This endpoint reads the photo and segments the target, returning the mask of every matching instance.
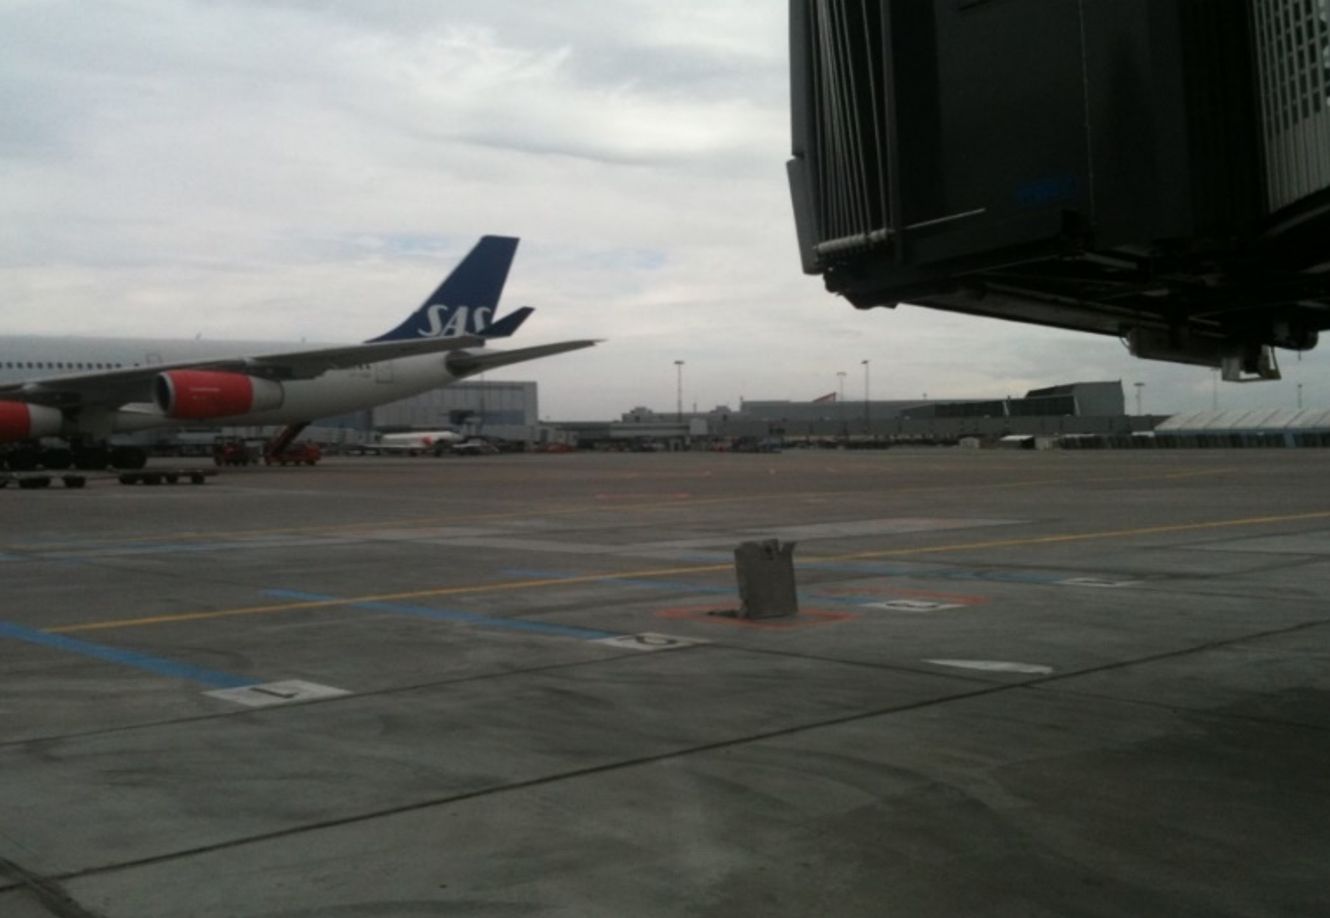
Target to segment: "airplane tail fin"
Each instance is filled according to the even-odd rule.
[[[369,341],[411,340],[472,335],[483,337],[505,337],[511,335],[534,310],[525,306],[496,321],[495,314],[519,240],[515,237],[487,236],[480,240],[424,303],[396,328]]]

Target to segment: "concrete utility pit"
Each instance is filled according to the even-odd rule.
[[[742,542],[735,550],[735,565],[741,604],[737,614],[740,619],[762,619],[790,617],[799,614],[793,562],[793,553],[797,543],[793,542],[782,543],[776,539]]]

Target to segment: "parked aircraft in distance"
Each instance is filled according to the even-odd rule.
[[[485,235],[429,298],[397,327],[364,343],[314,346],[273,343],[146,339],[19,336],[0,336],[0,457],[11,469],[52,468],[139,468],[146,462],[146,453],[137,447],[109,447],[109,438],[116,433],[183,425],[288,425],[288,433],[318,419],[364,409],[424,392],[490,369],[592,346],[595,340],[574,340],[504,351],[476,352],[490,339],[511,336],[534,310],[524,306],[496,320],[498,304],[519,239]],[[63,438],[69,448],[42,447],[41,438]]]
[[[405,453],[409,455],[418,455],[424,453],[440,454],[449,450],[453,445],[462,443],[466,438],[463,434],[450,430],[435,430],[433,431],[414,431],[382,434],[376,438],[373,448],[386,453]]]

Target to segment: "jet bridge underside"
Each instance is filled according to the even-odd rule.
[[[788,170],[803,267],[860,308],[905,303],[1124,338],[1137,356],[1223,368],[1226,379],[1276,378],[1275,348],[1306,350],[1330,324],[1330,25],[1324,7],[1286,0],[933,0],[790,0],[793,154]]]
[[[1179,264],[1111,253],[1084,252],[1079,255],[1029,261],[991,270],[927,277],[896,272],[889,281],[866,260],[828,265],[825,274],[826,286],[862,308],[906,303],[960,313],[1119,337],[1137,357],[1222,368],[1227,380],[1276,377],[1270,347],[1304,351],[1316,346],[1319,332],[1330,327],[1330,274],[1289,271],[1250,277],[1219,273],[1215,257]]]

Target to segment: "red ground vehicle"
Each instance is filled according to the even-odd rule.
[[[212,452],[214,463],[219,466],[243,466],[257,461],[257,455],[243,439],[238,437],[218,437],[214,442]]]
[[[264,463],[270,465],[275,463],[282,465],[294,464],[315,465],[322,457],[321,448],[315,443],[302,442],[291,444],[279,452],[264,452]]]

